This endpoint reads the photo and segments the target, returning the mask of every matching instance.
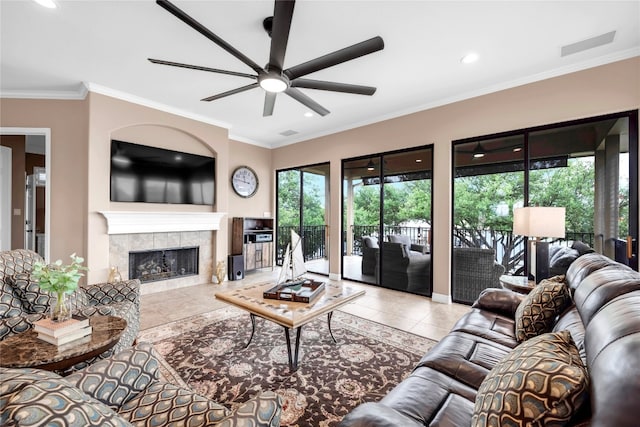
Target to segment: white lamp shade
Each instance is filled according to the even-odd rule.
[[[534,237],[540,237],[565,238],[565,207],[525,207],[514,209],[513,233],[520,235]]]

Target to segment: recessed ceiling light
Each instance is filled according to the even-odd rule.
[[[34,0],[35,2],[44,7],[52,9],[57,8],[57,7],[56,3],[52,0]]]
[[[461,62],[465,64],[469,64],[475,62],[479,59],[479,55],[477,53],[473,52],[472,52],[465,55],[461,58]]]
[[[305,112],[304,115],[304,116],[308,118],[313,117],[313,113],[309,112]]]

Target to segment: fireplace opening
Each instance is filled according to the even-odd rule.
[[[172,248],[129,252],[129,273],[130,279],[138,279],[142,282],[148,282],[164,280],[180,277],[198,275],[199,247],[182,247],[180,248]]]

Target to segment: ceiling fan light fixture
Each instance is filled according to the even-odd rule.
[[[33,0],[37,3],[42,6],[46,8],[53,9],[57,8],[57,4],[52,0]]]
[[[287,81],[281,76],[274,74],[267,74],[260,78],[259,79],[259,84],[265,91],[275,93],[279,93],[285,91],[289,85]]]
[[[465,55],[461,58],[461,62],[465,64],[470,64],[477,61],[479,59],[479,55],[478,54],[474,52],[471,52]]]
[[[368,171],[374,171],[375,169],[375,165],[372,160],[369,160],[369,161],[366,167]]]
[[[481,158],[485,156],[485,153],[483,152],[477,152],[473,154],[473,158]]]

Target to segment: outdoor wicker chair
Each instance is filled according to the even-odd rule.
[[[487,288],[501,288],[499,278],[505,271],[505,267],[495,261],[495,251],[492,249],[487,249],[471,247],[465,248],[460,247],[454,248],[452,293],[454,302],[473,303],[477,298],[481,291]]]

